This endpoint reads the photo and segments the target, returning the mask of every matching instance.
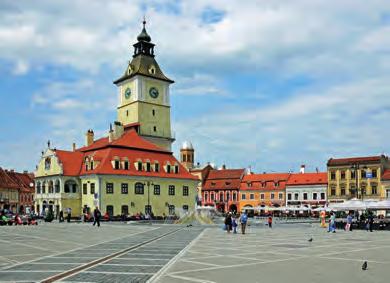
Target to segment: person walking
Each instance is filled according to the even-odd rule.
[[[268,219],[268,224],[269,228],[272,228],[272,220],[273,222],[272,216],[270,213]]]
[[[352,222],[353,220],[352,213],[349,213],[347,217],[345,229],[347,231],[352,231]]]
[[[93,225],[94,227],[96,223],[99,228],[100,226],[100,221],[101,213],[99,209],[98,208],[97,206],[94,211],[94,221]]]
[[[247,223],[248,217],[245,211],[244,211],[241,216],[240,219],[241,226],[241,230],[242,234],[245,234],[245,231]]]
[[[232,218],[232,222],[233,232],[235,235],[237,232],[237,225],[238,227],[237,220],[235,213]]]
[[[71,217],[71,208],[67,208],[67,222],[70,223]]]
[[[230,232],[232,229],[232,219],[230,211],[226,216],[225,219],[225,225],[227,233],[231,233]]]
[[[330,229],[332,233],[336,233],[336,222],[335,224],[336,217],[335,213],[332,212],[331,214],[330,221],[330,225],[331,229]]]
[[[62,210],[59,212],[59,222],[64,222],[64,214]]]
[[[373,233],[373,228],[374,218],[372,212],[371,212],[368,217],[368,227],[371,233],[372,231]]]

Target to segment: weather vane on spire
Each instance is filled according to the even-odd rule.
[[[143,20],[143,28],[145,28],[146,22],[145,14],[144,13]]]

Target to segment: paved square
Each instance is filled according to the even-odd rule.
[[[352,232],[338,231],[330,234],[316,224],[281,224],[271,229],[265,226],[249,227],[247,235],[235,234],[228,234],[220,229],[206,229],[201,235],[176,262],[170,265],[155,281],[164,283],[185,282],[241,282],[271,282],[275,283],[296,282],[327,282],[390,282],[390,233],[385,231],[381,232],[377,231],[372,233],[356,230]],[[361,266],[366,259],[368,263],[368,270],[362,271]],[[313,242],[307,242],[312,236]]]
[[[62,282],[210,282],[342,282],[388,282],[390,266],[390,233],[385,231],[368,232],[356,230],[352,232],[338,231],[334,234],[329,234],[317,224],[278,224],[272,230],[263,225],[253,225],[249,227],[246,235],[225,233],[219,226],[195,227],[188,227],[177,225],[146,225],[104,224],[99,229],[88,224],[64,224],[53,223],[30,227],[2,227],[0,231],[0,282],[44,282],[49,278],[63,274],[58,280]],[[362,271],[361,267],[364,260],[368,261],[368,271]],[[312,237],[314,242],[307,242]]]

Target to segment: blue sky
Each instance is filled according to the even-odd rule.
[[[262,172],[298,170],[301,164],[306,164],[309,171],[326,168],[326,161],[331,157],[388,154],[390,150],[390,31],[390,1],[380,1],[347,0],[339,1],[317,0],[278,1],[274,0],[250,1],[181,1],[177,0],[147,1],[1,1],[0,9],[0,167],[33,170],[49,138],[56,148],[70,149],[72,142],[83,145],[85,131],[92,127],[99,136],[106,134],[109,124],[116,119],[116,88],[111,82],[122,74],[133,51],[131,47],[140,31],[143,14],[147,17],[147,29],[156,45],[157,60],[166,74],[177,82],[171,87],[172,123],[177,140],[174,149],[177,156],[179,145],[185,140],[191,140],[196,150],[196,158],[200,163],[211,162],[220,165],[224,163],[231,168],[251,166],[255,172]]]

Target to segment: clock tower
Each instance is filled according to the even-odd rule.
[[[167,150],[171,151],[171,145],[174,141],[171,131],[170,114],[169,87],[174,81],[165,76],[155,59],[154,49],[155,45],[151,42],[151,38],[146,31],[144,19],[143,24],[143,28],[137,39],[137,43],[133,44],[134,50],[134,54],[126,69],[124,74],[113,83],[118,87],[119,101],[117,109],[118,121],[126,127],[132,126],[138,130],[139,135],[146,139]]]

